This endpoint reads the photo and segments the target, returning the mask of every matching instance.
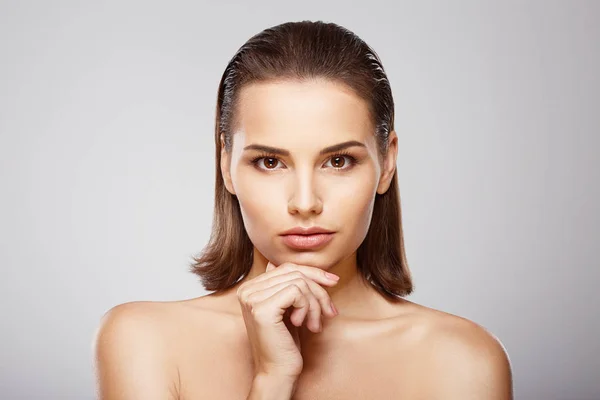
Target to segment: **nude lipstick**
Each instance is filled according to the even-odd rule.
[[[306,228],[302,227],[296,227],[286,231],[281,234],[282,239],[285,244],[290,247],[303,250],[320,248],[332,240],[335,232],[316,226]]]

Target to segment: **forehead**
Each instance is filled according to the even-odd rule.
[[[237,126],[246,138],[246,142],[258,140],[284,141],[288,143],[296,138],[321,143],[327,143],[342,139],[353,139],[367,141],[375,133],[369,111],[368,104],[345,85],[327,80],[320,79],[305,81],[287,81],[254,83],[241,88],[237,111]]]

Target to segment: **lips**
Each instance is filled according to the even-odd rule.
[[[298,226],[288,230],[282,233],[281,235],[306,235],[321,234],[325,234],[334,233],[334,232],[324,228],[318,226],[308,227],[302,227]]]
[[[319,233],[307,235],[300,235],[294,234],[282,235],[282,239],[284,243],[290,247],[298,249],[315,249],[321,247],[327,243],[332,240],[335,233],[330,232],[328,233]]]
[[[333,239],[335,232],[318,226],[306,227],[297,226],[282,233],[281,236],[284,243],[288,246],[297,249],[316,249],[321,247]]]

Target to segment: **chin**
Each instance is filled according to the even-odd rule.
[[[331,263],[331,257],[327,255],[324,250],[318,251],[306,251],[286,250],[285,255],[281,255],[280,257],[283,261],[281,262],[290,262],[307,266],[324,269],[328,269]]]

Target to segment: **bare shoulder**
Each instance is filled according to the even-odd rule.
[[[430,379],[434,378],[436,385],[431,385],[431,398],[464,399],[512,400],[512,375],[509,357],[503,344],[492,332],[469,319],[423,306],[418,306],[417,318],[422,332],[419,341],[419,351]]]
[[[120,304],[107,311],[101,319],[93,340],[94,362],[98,397],[102,399],[123,398],[167,399],[178,399],[178,373],[169,340],[173,330],[171,323],[174,318],[175,303],[161,302],[139,301]]]
[[[240,359],[244,354],[243,340],[245,331],[239,317],[231,313],[222,298],[211,294],[191,299],[163,302],[139,301],[120,304],[112,308],[102,317],[95,336],[94,345],[98,398],[104,400],[117,399],[181,399],[194,398],[206,388],[207,382],[212,385],[218,377],[214,364],[215,358],[222,358],[219,366],[233,368],[240,363]],[[232,364],[226,364],[231,359]]]

